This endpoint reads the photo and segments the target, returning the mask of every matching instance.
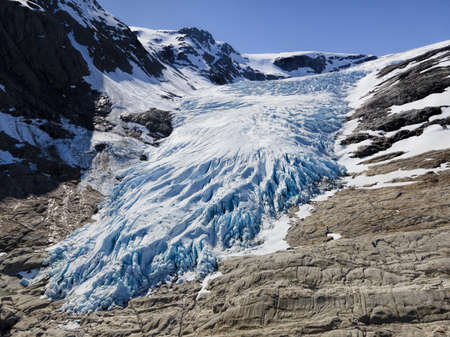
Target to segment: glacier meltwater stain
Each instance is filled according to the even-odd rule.
[[[51,250],[47,295],[52,298],[65,298],[64,310],[84,312],[124,304],[132,297],[146,294],[155,285],[194,272],[199,280],[215,270],[218,256],[228,249],[244,249],[255,245],[255,238],[261,230],[262,219],[276,218],[293,205],[306,202],[320,192],[316,183],[325,177],[335,178],[342,173],[333,155],[334,138],[343,122],[343,116],[349,109],[345,99],[347,89],[363,76],[362,72],[346,71],[287,80],[258,82],[242,81],[232,85],[199,90],[196,95],[184,99],[176,115],[174,132],[159,147],[147,150],[148,161],[132,167],[121,174],[121,183],[116,186],[98,214],[96,222],[79,229]]]

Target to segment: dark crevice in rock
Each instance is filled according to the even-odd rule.
[[[398,151],[400,152],[396,152],[384,155],[378,156],[369,160],[362,162],[362,164],[371,164],[381,162],[395,158],[400,156],[404,154],[406,152]]]

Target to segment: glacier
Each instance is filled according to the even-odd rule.
[[[50,249],[47,294],[52,299],[66,298],[62,310],[70,312],[87,312],[125,304],[130,298],[143,295],[162,282],[182,280],[184,275],[194,272],[197,279],[202,279],[216,270],[218,259],[228,249],[244,249],[258,245],[256,238],[261,231],[264,221],[274,221],[292,206],[305,203],[321,192],[317,184],[325,177],[335,179],[344,173],[333,151],[335,138],[350,108],[346,99],[348,89],[364,76],[363,71],[349,70],[292,79],[258,82],[242,81],[229,85],[204,88],[183,99],[174,116],[174,132],[157,148],[149,147],[146,151],[148,161],[135,164],[117,173],[118,183],[100,209],[94,222],[74,232],[65,240]]]

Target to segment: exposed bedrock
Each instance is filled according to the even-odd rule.
[[[329,233],[338,233],[344,237],[350,238],[365,234],[375,235],[386,232],[403,232],[444,227],[450,225],[450,206],[448,198],[443,197],[450,194],[450,173],[448,170],[437,174],[432,172],[415,178],[394,180],[394,182],[407,181],[413,181],[415,184],[388,188],[366,189],[356,189],[352,188],[341,190],[331,199],[324,203],[318,203],[314,211],[314,216],[295,222],[288,232],[287,239],[291,246],[301,246],[324,242],[330,240]],[[373,165],[365,174],[369,176],[385,174],[399,170],[412,170],[420,168],[429,169],[437,168],[450,161],[450,150],[431,152],[411,158]]]

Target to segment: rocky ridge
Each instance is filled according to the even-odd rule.
[[[254,81],[271,80],[325,72],[337,71],[343,69],[375,59],[374,55],[348,54],[341,54],[314,52],[283,53],[270,55],[242,54],[234,49],[230,44],[215,40],[211,33],[194,27],[188,27],[178,30],[155,30],[137,27],[132,27],[142,43],[150,51],[154,49],[163,63],[174,67],[185,77],[190,78],[193,74],[202,76],[215,84],[227,84],[243,78]]]

